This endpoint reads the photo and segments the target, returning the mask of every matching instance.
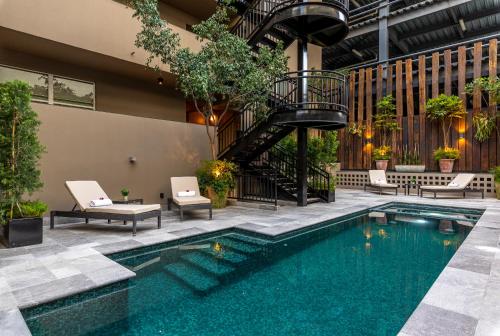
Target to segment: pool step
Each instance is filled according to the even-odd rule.
[[[230,248],[232,250],[246,254],[250,254],[260,252],[263,248],[258,246],[237,240],[233,240],[232,238],[228,237],[222,237],[214,239],[210,241],[214,243],[219,243],[222,247],[222,249],[226,248]]]
[[[212,257],[204,253],[198,252],[193,252],[184,255],[180,258],[184,261],[204,271],[217,276],[223,276],[235,270],[235,268]]]
[[[224,238],[228,238],[232,240],[239,241],[250,244],[263,247],[269,245],[270,242],[268,242],[264,240],[247,236],[236,234],[229,234],[231,235],[224,236]]]
[[[223,250],[218,251],[214,249],[210,249],[206,250],[201,251],[214,259],[215,258],[218,260],[230,263],[231,264],[238,264],[248,260],[248,256],[245,255],[231,250],[227,250],[221,249]]]
[[[204,272],[200,271],[195,268],[184,263],[180,262],[176,263],[169,264],[164,267],[164,271],[168,274],[173,277],[182,284],[199,294],[205,294],[212,290],[220,284],[218,280]]]

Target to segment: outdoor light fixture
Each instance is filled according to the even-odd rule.
[[[464,137],[464,132],[460,132],[459,135],[459,139],[462,140],[466,137]]]
[[[359,51],[358,50],[353,48],[352,50],[351,50],[353,54],[354,54],[360,58],[363,58],[363,54]]]
[[[130,156],[129,159],[129,163],[134,164],[135,164],[137,160],[135,156]]]
[[[465,32],[467,29],[465,25],[465,23],[463,19],[459,19],[458,22],[459,20],[459,24],[462,31]]]
[[[164,79],[161,77],[160,76],[157,80],[158,85],[162,86],[164,83]]]

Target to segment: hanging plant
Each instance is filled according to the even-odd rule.
[[[486,113],[481,112],[474,115],[472,120],[475,131],[474,137],[477,141],[482,142],[488,140],[491,136],[496,127],[496,116],[491,116]]]
[[[362,138],[364,130],[366,129],[366,126],[361,125],[361,123],[358,123],[354,122],[350,124],[347,129],[348,133],[354,136],[359,136],[357,137]]]
[[[495,105],[494,113],[492,113],[488,110],[486,110],[475,113],[472,120],[475,131],[474,138],[479,142],[483,142],[489,139],[496,128],[496,118],[497,120],[496,106],[500,104],[500,81],[499,77],[491,78],[483,77],[476,79],[465,86],[465,92],[469,95],[473,95],[476,90],[481,91],[481,96],[485,104]],[[488,99],[487,101],[483,93],[487,93]]]

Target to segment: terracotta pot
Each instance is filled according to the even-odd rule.
[[[441,173],[452,173],[455,159],[441,159],[440,161],[439,159],[439,164]]]
[[[500,182],[495,182],[496,198],[500,200]]]
[[[213,207],[216,208],[222,208],[226,207],[228,195],[228,191],[221,197],[210,187],[208,187],[207,190],[208,197],[211,201]]]
[[[382,170],[386,171],[387,169],[388,164],[388,160],[375,160],[376,166],[376,167],[378,170]]]

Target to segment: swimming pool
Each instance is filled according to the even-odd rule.
[[[137,278],[111,286],[22,311],[28,325],[34,335],[284,335],[395,335],[415,308],[472,228],[454,220],[416,217],[369,212],[271,240],[231,231],[202,239],[192,240],[176,246],[158,246],[110,256],[137,274]]]

